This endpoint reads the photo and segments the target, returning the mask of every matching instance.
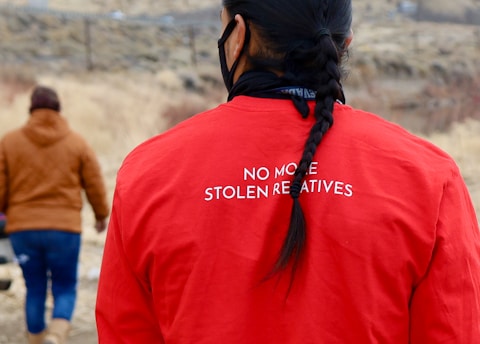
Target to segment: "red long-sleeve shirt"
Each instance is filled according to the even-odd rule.
[[[188,120],[173,129],[142,144],[127,157],[119,173],[99,284],[96,314],[100,344],[141,343],[229,343],[293,343],[420,344],[439,343],[480,344],[480,238],[477,220],[467,191],[456,164],[441,150],[374,115],[336,104],[333,124],[320,145],[303,185],[300,198],[307,224],[306,246],[288,298],[289,272],[265,280],[277,257],[288,228],[292,204],[288,191],[296,163],[300,159],[313,119],[302,119],[289,100],[261,99],[239,96],[232,101]]]

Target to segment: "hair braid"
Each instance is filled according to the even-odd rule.
[[[340,82],[341,74],[339,67],[339,57],[335,45],[331,39],[321,38],[317,48],[322,52],[315,58],[314,65],[321,69],[318,73],[318,82],[316,98],[316,104],[314,110],[315,123],[311,129],[309,135],[305,144],[303,153],[294,175],[290,190],[290,194],[293,199],[293,203],[289,228],[281,250],[272,272],[269,276],[287,268],[291,260],[292,262],[289,291],[292,285],[294,276],[304,248],[306,239],[306,224],[303,211],[299,199],[303,181],[316,153],[318,146],[333,123],[333,111],[334,105],[337,99],[344,101],[342,87]]]

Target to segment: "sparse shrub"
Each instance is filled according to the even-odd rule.
[[[165,120],[167,129],[175,125],[195,115],[208,109],[209,107],[207,102],[201,100],[201,98],[197,96],[189,97],[182,102],[176,105],[172,105],[168,107],[165,111],[162,116]]]

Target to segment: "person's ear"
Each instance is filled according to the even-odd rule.
[[[351,29],[349,31],[349,35],[346,37],[345,42],[345,48],[348,48],[350,45],[353,39],[353,30]]]
[[[240,14],[236,14],[234,18],[236,22],[235,30],[233,31],[230,39],[232,40],[231,45],[232,50],[233,54],[233,60],[238,59],[244,47],[246,36],[246,23],[244,19]]]

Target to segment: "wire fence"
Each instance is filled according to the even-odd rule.
[[[208,63],[216,54],[216,41],[220,28],[217,12],[212,9],[196,11],[194,15],[186,13],[175,15],[151,16],[125,16],[122,12],[116,11],[106,14],[79,13],[23,6],[1,5],[0,10],[0,17],[3,23],[0,27],[0,59],[3,63],[24,64],[33,64],[50,68],[83,68],[87,70],[112,70],[131,69],[158,70],[159,67],[172,66],[196,66],[200,63]]]

